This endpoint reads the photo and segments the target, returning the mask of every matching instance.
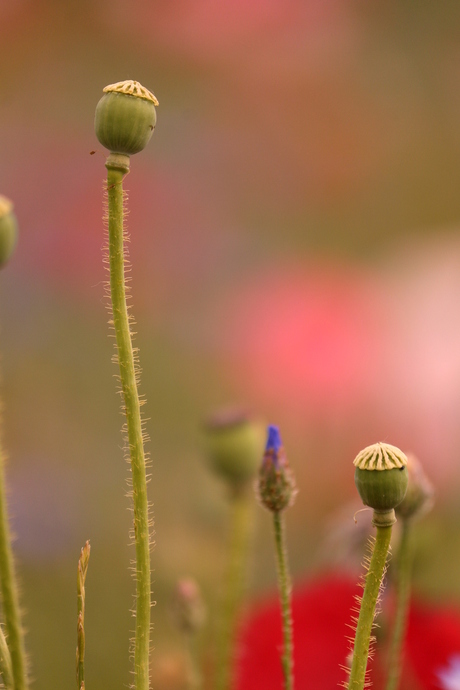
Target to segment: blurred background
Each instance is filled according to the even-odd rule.
[[[329,565],[337,513],[351,527],[355,496],[351,461],[362,447],[383,440],[417,454],[436,488],[437,506],[418,532],[416,584],[420,597],[460,601],[460,7],[458,2],[333,0],[131,0],[3,0],[0,4],[0,192],[13,199],[21,233],[17,253],[0,278],[0,332],[5,443],[9,453],[8,480],[34,688],[73,687],[76,632],[76,567],[80,548],[89,537],[93,546],[87,582],[87,681],[92,688],[129,684],[128,644],[133,585],[129,572],[127,468],[122,456],[121,422],[104,295],[102,196],[105,155],[93,133],[94,110],[105,84],[136,78],[159,98],[157,128],[148,149],[133,158],[129,177],[132,287],[153,466],[150,496],[154,504],[156,544],[153,559],[155,669],[174,661],[180,641],[167,612],[175,578],[191,574],[201,583],[212,619],[224,567],[227,508],[225,486],[209,472],[203,454],[202,419],[216,408],[233,402],[248,405],[268,422],[279,424],[299,486],[298,500],[287,516],[291,562],[296,582]],[[249,597],[274,590],[275,577],[269,517],[257,508]]]

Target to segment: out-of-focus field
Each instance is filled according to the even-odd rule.
[[[128,471],[121,449],[120,414],[104,293],[102,202],[104,154],[93,133],[94,110],[104,85],[132,77],[153,90],[160,102],[157,127],[148,149],[133,158],[129,178],[132,290],[152,461],[151,497],[155,513],[153,667],[176,654],[180,641],[169,620],[168,605],[175,578],[189,574],[199,579],[209,607],[209,626],[202,645],[210,639],[225,557],[227,506],[224,488],[204,463],[200,425],[207,414],[219,405],[240,402],[280,426],[299,487],[298,501],[286,518],[294,578],[302,580],[331,560],[330,531],[337,510],[351,529],[354,497],[352,459],[361,448],[380,439],[417,453],[437,489],[436,511],[419,527],[415,578],[422,597],[460,600],[460,7],[457,2],[273,0],[70,1],[16,0],[0,2],[0,191],[14,200],[22,234],[16,255],[0,278],[0,347],[2,355],[5,443],[9,451],[8,478],[34,688],[73,687],[76,637],[76,565],[81,545],[90,537],[92,552],[87,583],[87,681],[90,689],[129,684],[128,644],[133,584],[128,568],[134,551],[128,544],[129,502],[125,496]],[[276,586],[268,516],[258,508],[249,597]]]

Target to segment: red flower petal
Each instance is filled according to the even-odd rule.
[[[361,587],[343,575],[326,575],[294,590],[293,603],[295,690],[336,690],[346,677],[343,669],[349,650],[348,638],[354,634],[350,627],[355,594],[361,594]],[[400,687],[406,690],[440,690],[439,672],[449,667],[450,660],[460,653],[460,611],[414,603],[410,610],[406,647],[406,656]],[[241,631],[235,688],[241,690],[279,690],[283,687],[280,657],[282,646],[281,614],[278,601],[271,599],[256,608]],[[369,670],[373,690],[382,690],[387,674],[387,648],[380,645]]]
[[[410,611],[407,642],[408,661],[422,688],[429,690],[437,690],[441,687],[438,674],[440,670],[449,666],[449,660],[455,655],[460,653],[460,612],[456,609],[444,607],[440,608],[414,603]]]
[[[306,586],[295,591],[293,599],[294,646],[294,662],[296,686],[299,690],[337,690],[338,684],[346,678],[340,666],[344,664],[349,651],[349,644],[346,638],[353,634],[347,626],[351,621],[351,611],[354,601],[353,597],[361,591],[357,584],[342,576],[328,576],[311,582]],[[241,633],[236,686],[238,690],[255,690],[259,688],[266,690],[281,690],[283,681],[280,660],[282,645],[281,616],[278,602],[258,607]]]

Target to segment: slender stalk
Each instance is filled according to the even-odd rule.
[[[201,690],[202,686],[202,680],[197,655],[195,634],[190,633],[184,635],[185,647],[186,679],[186,690]]]
[[[20,618],[19,601],[15,573],[6,501],[4,468],[5,458],[3,449],[0,445],[0,585],[6,634],[8,641],[8,646],[11,657],[11,667],[14,680],[15,690],[23,690],[27,689],[24,641]]]
[[[384,574],[387,555],[390,543],[392,526],[376,526],[376,537],[368,571],[365,577],[365,585],[357,625],[353,653],[352,665],[348,682],[348,690],[363,690],[365,683],[365,677],[369,652],[370,640],[376,605],[382,580]]]
[[[245,574],[252,521],[253,504],[252,497],[244,488],[233,493],[231,504],[231,520],[228,570],[226,578],[226,586],[221,616],[220,627],[217,645],[216,690],[228,690],[232,685],[231,671],[233,664],[233,651],[236,628],[245,582]]]
[[[284,646],[281,660],[284,678],[285,690],[292,690],[293,686],[293,630],[291,606],[291,585],[287,559],[284,531],[284,523],[281,511],[273,512],[274,529],[278,572],[278,580],[281,604]]]
[[[113,315],[120,375],[127,426],[127,436],[131,464],[134,517],[134,529],[136,556],[136,624],[134,644],[134,673],[136,690],[148,690],[149,686],[150,616],[151,599],[150,582],[150,540],[145,459],[141,418],[135,366],[126,298],[124,256],[123,218],[124,213],[122,180],[129,168],[129,157],[112,154],[107,159],[106,165],[108,172],[107,181],[110,281]],[[118,159],[125,159],[124,170]]]
[[[3,629],[0,625],[0,671],[6,690],[14,690],[14,680],[12,671],[11,656],[9,651]]]
[[[407,625],[407,620],[411,586],[411,577],[413,557],[410,520],[406,519],[402,519],[402,531],[400,544],[398,549],[396,590],[397,590],[396,612],[390,650],[389,661],[389,673],[386,688],[386,690],[397,690],[401,674],[403,655],[403,648]]]
[[[90,553],[90,545],[88,540],[82,548],[78,564],[77,585],[77,639],[76,664],[77,690],[85,690],[85,669],[84,665],[85,647],[85,632],[84,628],[85,608],[85,585]]]

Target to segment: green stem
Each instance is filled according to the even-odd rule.
[[[25,654],[23,634],[20,621],[19,601],[14,569],[14,565],[6,501],[4,467],[4,451],[0,446],[0,585],[6,633],[11,659],[11,664],[15,690],[24,690],[27,686],[25,664]]]
[[[281,512],[273,512],[275,540],[278,570],[278,580],[282,614],[283,634],[284,646],[282,658],[282,664],[285,686],[285,690],[292,690],[293,686],[293,630],[291,606],[291,585],[288,567],[284,531],[284,523]]]
[[[224,598],[217,647],[216,690],[228,690],[232,685],[233,650],[237,623],[245,582],[245,574],[252,522],[253,505],[252,494],[244,489],[236,491],[232,494],[229,557],[228,568]]]
[[[3,679],[3,683],[6,690],[14,690],[14,681],[12,669],[11,657],[2,627],[0,625],[0,672]]]
[[[376,538],[368,571],[365,577],[365,585],[357,625],[353,653],[352,665],[347,686],[349,690],[363,690],[365,683],[365,679],[369,650],[371,634],[374,618],[376,605],[384,572],[391,536],[392,526],[377,526]]]
[[[400,678],[403,658],[402,653],[406,631],[411,585],[411,577],[413,557],[410,520],[403,518],[401,539],[398,551],[397,566],[397,578],[396,587],[397,591],[396,612],[390,650],[389,663],[389,673],[387,683],[386,690],[397,690]]]
[[[76,663],[77,690],[84,690],[85,686],[85,668],[84,664],[85,650],[85,631],[84,627],[85,611],[85,583],[87,572],[90,553],[90,545],[88,540],[85,545],[81,550],[78,566],[77,579],[77,640]]]
[[[196,636],[192,633],[185,633],[185,651],[186,673],[186,686],[187,690],[201,690],[202,686],[202,680],[197,657],[196,644]]]
[[[127,427],[127,433],[131,465],[134,515],[134,529],[136,556],[136,625],[134,645],[134,673],[136,690],[149,690],[150,614],[151,601],[150,580],[150,541],[146,473],[142,426],[135,365],[127,306],[124,269],[123,194],[122,179],[129,169],[129,157],[111,153],[106,162],[107,173],[110,284],[113,313],[113,324],[115,329],[117,350]]]

